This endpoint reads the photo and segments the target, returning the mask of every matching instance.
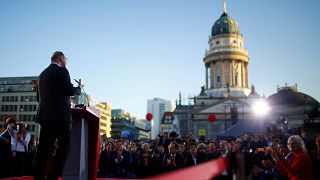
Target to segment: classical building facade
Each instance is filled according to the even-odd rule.
[[[194,104],[185,105],[181,104],[181,96],[174,112],[175,119],[180,122],[180,136],[185,136],[189,133],[193,134],[195,138],[202,139],[217,139],[217,137],[228,134],[232,129],[239,128],[241,124],[250,124],[251,129],[242,126],[242,131],[250,131],[254,132],[259,130],[259,133],[267,127],[284,125],[285,129],[289,129],[302,124],[313,122],[319,122],[319,102],[310,96],[300,92],[297,89],[297,85],[290,87],[286,86],[281,88],[278,87],[278,92],[267,98],[260,96],[255,90],[253,85],[249,89],[249,75],[248,68],[250,57],[248,52],[244,47],[244,38],[241,33],[237,22],[232,19],[227,13],[226,8],[224,4],[224,11],[218,20],[216,20],[212,27],[211,33],[208,43],[210,48],[206,51],[203,59],[205,67],[205,84],[201,89],[199,95],[194,97]],[[259,116],[255,114],[252,108],[256,102],[263,100],[271,105],[271,111],[264,116]],[[209,116],[214,117],[213,121],[209,122]],[[244,135],[236,132],[236,136]]]
[[[181,135],[185,136],[189,133],[193,134],[195,138],[214,139],[221,133],[225,132],[230,127],[241,120],[248,119],[251,115],[251,102],[260,97],[253,88],[252,93],[249,87],[249,77],[248,66],[250,58],[249,54],[244,45],[244,39],[241,33],[237,22],[232,19],[227,13],[225,5],[224,10],[220,18],[216,20],[212,27],[208,42],[209,48],[205,53],[203,60],[205,68],[205,84],[202,88],[198,96],[194,97],[194,101],[193,105],[182,105],[180,99],[175,111],[175,118],[179,121],[180,127]],[[212,114],[217,118],[214,122],[208,122],[208,116]]]

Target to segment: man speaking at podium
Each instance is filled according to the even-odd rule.
[[[70,96],[79,95],[81,92],[80,83],[78,87],[73,87],[68,70],[66,69],[67,59],[61,51],[55,51],[51,58],[51,64],[40,74],[38,87],[39,93],[39,104],[37,116],[37,121],[41,126],[39,144],[35,159],[34,168],[34,180],[44,180],[46,172],[48,173],[47,180],[57,180],[59,176],[62,176],[62,173],[67,156],[69,151],[72,128],[72,117],[71,111]],[[54,159],[49,168],[48,165],[51,155],[54,150],[54,146],[57,146]]]

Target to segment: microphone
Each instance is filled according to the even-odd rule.
[[[78,84],[78,85],[82,90],[83,91],[85,96],[87,100],[87,106],[90,107],[90,104],[88,96],[85,91],[81,83],[81,79],[79,79],[79,81],[75,79],[74,79]]]

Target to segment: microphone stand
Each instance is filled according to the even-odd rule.
[[[79,79],[79,81],[75,79],[74,79],[78,84],[78,85],[84,93],[85,96],[87,100],[87,106],[90,107],[90,104],[88,96],[85,91],[83,87],[82,85],[81,87],[81,79]]]

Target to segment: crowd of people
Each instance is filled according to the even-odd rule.
[[[289,137],[273,133],[269,131],[263,134],[253,134],[249,132],[240,137],[235,137],[228,140],[197,140],[190,134],[185,137],[181,137],[174,132],[168,133],[164,133],[156,138],[151,140],[130,140],[124,137],[114,138],[101,136],[101,148],[97,176],[104,178],[118,178],[139,179],[146,178],[188,167],[196,166],[214,159],[229,157],[230,161],[230,166],[219,176],[214,179],[232,179],[232,175],[237,172],[235,154],[240,153],[246,154],[245,164],[248,168],[246,174],[254,179],[316,179],[320,177],[320,134],[316,135],[313,141],[309,142],[299,135],[290,135]],[[30,137],[27,126],[12,119],[7,119],[7,130],[1,134],[0,161],[0,178],[6,177],[33,176],[33,165],[37,144]]]
[[[0,135],[0,178],[7,177],[17,177],[29,175],[32,175],[33,171],[32,166],[33,168],[33,161],[36,150],[36,146],[34,141],[31,137],[28,127],[25,123],[16,121],[15,118],[8,118],[6,121],[7,125],[7,129]]]
[[[206,141],[200,140],[195,140],[191,134],[186,137],[179,137],[175,132],[165,133],[153,140],[130,140],[127,138],[108,138],[104,135],[101,139],[101,150],[98,169],[98,177],[117,178],[146,178],[183,168],[197,165],[218,158],[229,157],[230,161],[230,167],[215,179],[232,179],[232,176],[237,170],[235,166],[237,159],[235,159],[237,153],[245,154],[246,176],[251,176],[252,179],[259,179],[263,180],[270,179],[316,179],[320,177],[319,171],[320,167],[320,134],[317,134],[312,142],[307,142],[304,138],[299,135],[291,135],[288,137],[281,134],[274,134],[269,131],[263,134],[253,134],[249,132],[241,137],[236,137],[230,140],[219,140],[215,141],[211,140]]]

